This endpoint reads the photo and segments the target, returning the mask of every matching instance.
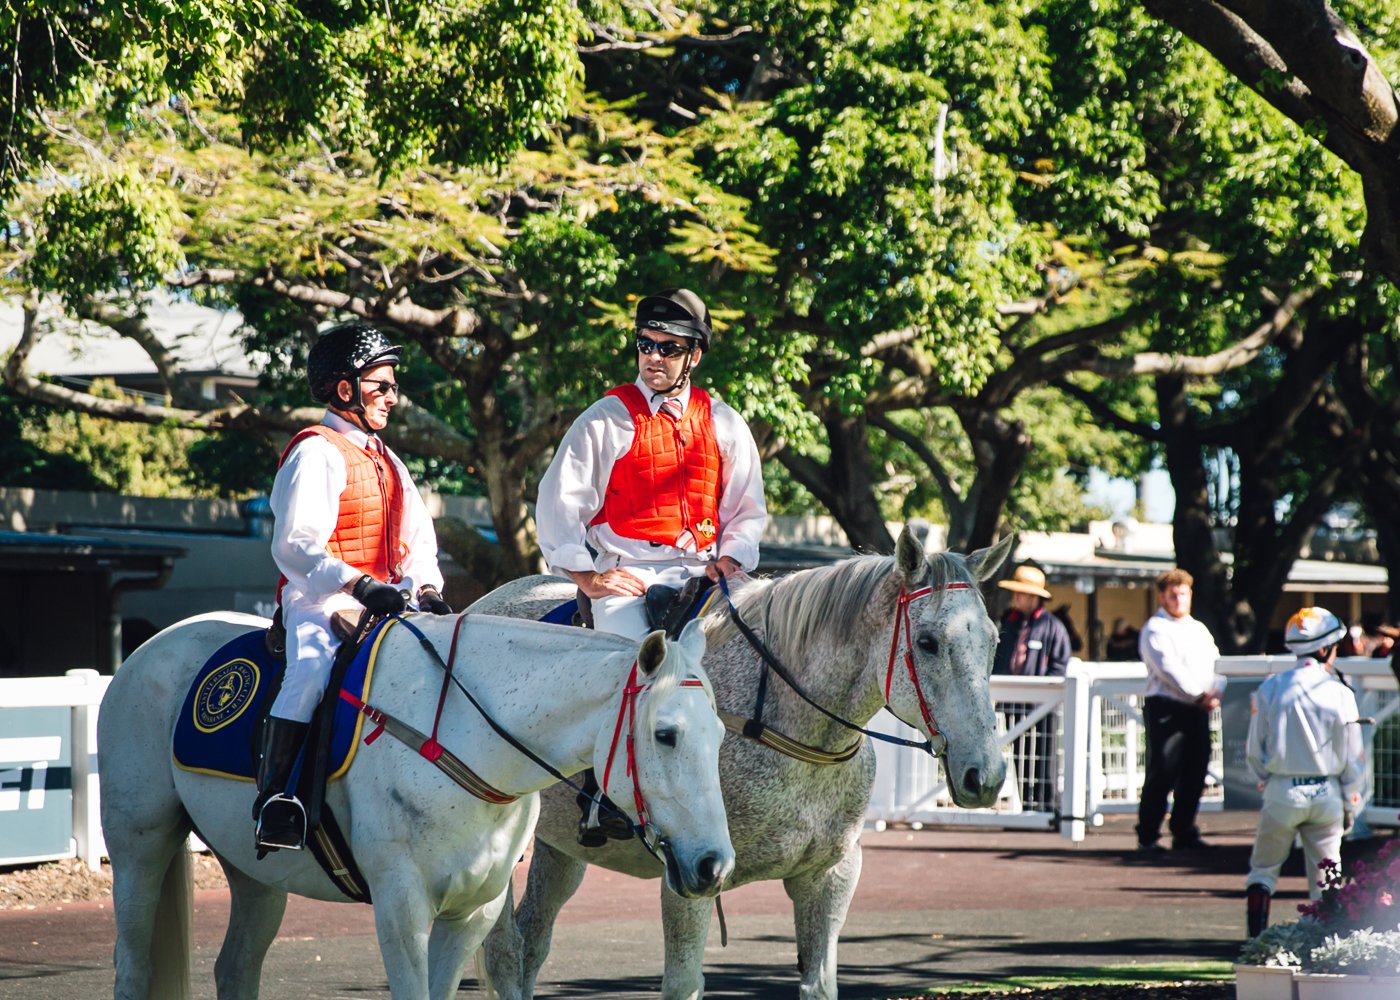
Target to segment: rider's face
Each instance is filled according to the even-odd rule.
[[[697,365],[704,351],[697,348],[691,352],[683,352],[670,358],[665,358],[656,350],[644,354],[638,349],[638,361],[639,373],[643,381],[652,392],[668,390],[679,378],[689,357],[692,370]],[[689,339],[660,331],[648,330],[644,332],[645,337],[656,343],[673,343],[686,346],[692,343]]]
[[[363,401],[365,422],[370,430],[376,432],[383,430],[387,425],[390,411],[398,401],[397,384],[394,365],[384,364],[360,373],[358,387]],[[340,385],[341,398],[348,402],[356,388],[343,381]]]

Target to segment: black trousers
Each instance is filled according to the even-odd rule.
[[[1147,748],[1145,781],[1140,800],[1137,831],[1139,843],[1151,843],[1158,839],[1167,807],[1168,793],[1174,798],[1169,826],[1174,842],[1189,842],[1199,837],[1196,818],[1210,759],[1209,713],[1196,706],[1160,696],[1150,696],[1145,699],[1144,712]]]

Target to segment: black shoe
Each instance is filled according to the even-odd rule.
[[[1172,851],[1207,851],[1214,850],[1216,845],[1210,843],[1198,836],[1182,840],[1174,839],[1172,845]]]
[[[1136,847],[1136,852],[1144,854],[1159,854],[1165,852],[1165,848],[1156,840],[1148,842],[1139,842]]]
[[[291,796],[279,794],[271,797],[264,805],[259,815],[255,833],[255,844],[259,851],[259,859],[266,852],[284,849],[301,850],[305,844],[307,820],[305,809],[299,800]]]

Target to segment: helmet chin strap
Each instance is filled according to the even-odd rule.
[[[363,400],[363,389],[358,378],[342,380],[352,383],[355,387],[355,398],[353,402],[341,404],[339,400],[331,408],[345,419],[367,434],[372,436],[375,432],[368,425],[365,415],[365,410]]]
[[[651,397],[654,401],[657,397],[669,397],[685,386],[688,381],[694,356],[694,345],[687,353],[685,363],[681,372],[675,382],[665,389],[653,392]]]

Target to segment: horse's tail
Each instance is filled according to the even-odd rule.
[[[500,995],[492,983],[484,953],[484,949],[478,948],[473,957],[473,961],[478,988],[485,1000],[499,1000]]]
[[[191,997],[190,974],[190,958],[192,943],[192,909],[193,879],[191,855],[187,842],[182,841],[165,871],[155,914],[151,951],[152,973],[149,996],[161,1000],[187,1000]]]

